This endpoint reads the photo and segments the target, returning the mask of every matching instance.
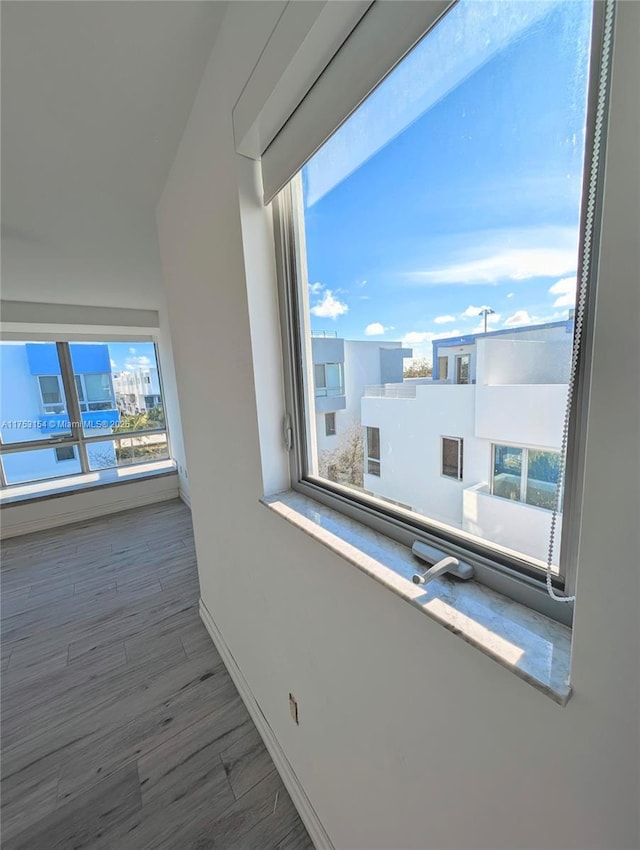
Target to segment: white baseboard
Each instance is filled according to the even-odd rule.
[[[249,713],[300,816],[307,830],[316,850],[336,850],[298,779],[281,746],[258,704],[250,688],[204,602],[200,599],[199,609],[201,618],[219,653]]]
[[[180,487],[179,493],[179,497],[188,508],[191,509],[191,504],[190,495],[181,488]]]
[[[0,515],[1,535],[3,539],[49,529],[128,510],[159,502],[175,499],[179,496],[176,476],[167,476],[163,478],[132,482],[112,487],[99,488],[89,491],[79,491],[46,499],[41,499],[29,502],[11,504],[3,507]]]

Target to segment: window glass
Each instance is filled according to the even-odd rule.
[[[367,472],[369,475],[380,476],[381,471],[380,458],[380,429],[373,427],[366,427],[367,456]]]
[[[548,452],[529,449],[528,455],[526,491],[526,503],[532,505],[548,509],[553,509],[560,465],[560,455],[556,452]]]
[[[71,431],[57,350],[55,343],[41,343],[2,341],[0,345],[0,442],[7,444],[48,440],[69,435]],[[31,453],[25,463],[37,464],[46,458],[52,458],[51,469],[54,469],[53,452],[46,454]]]
[[[529,534],[532,508],[550,504],[551,463],[534,456],[527,475],[522,450],[506,443],[535,446],[548,458],[559,453],[572,343],[585,146],[592,6],[587,0],[535,2],[459,0],[308,162],[293,185],[294,208],[304,235],[298,246],[302,271],[300,332],[308,385],[314,377],[316,407],[307,411],[306,477],[335,480],[336,461],[323,454],[325,396],[340,395],[344,414],[336,424],[335,458],[349,454],[354,428],[367,424],[363,490],[382,501],[410,505],[419,522],[433,520],[482,543],[509,549],[538,564],[546,559],[548,529]],[[441,444],[442,433],[456,433],[465,444],[465,486],[455,493],[446,478],[462,476],[457,444]],[[317,337],[344,357],[314,367],[309,352]],[[523,405],[544,414],[523,416]],[[518,503],[508,507],[492,495]]]
[[[41,376],[38,378],[43,402],[46,411],[52,406],[58,405],[61,409],[63,407],[62,396],[62,391],[59,376]]]
[[[130,343],[96,342],[88,343],[71,342],[70,350],[81,407],[83,431],[86,436],[97,436],[126,431],[161,429],[165,427],[164,413],[155,346],[150,342]]]
[[[4,474],[7,485],[20,484],[56,478],[56,477],[73,475],[81,473],[81,464],[76,454],[67,461],[68,447],[61,447],[57,449],[53,448],[38,449],[21,451],[3,455],[1,459]],[[58,451],[62,455],[59,460]],[[66,460],[61,464],[60,460]]]
[[[111,387],[110,375],[105,373],[103,374],[85,374],[84,379],[87,392],[87,400],[92,401],[113,400],[113,395]]]
[[[143,463],[164,460],[169,458],[167,438],[165,433],[160,433],[141,436],[130,435],[122,435],[117,439],[91,442],[87,446],[87,450],[89,465],[92,471],[117,467],[123,467]]]
[[[79,375],[75,375],[74,378],[75,382],[76,390],[78,397],[79,402],[83,403],[85,400],[84,393],[84,389],[82,381],[82,377]]]
[[[516,501],[521,501],[522,469],[522,449],[506,446],[495,446],[494,453],[493,485],[492,490],[493,494],[505,498]]]
[[[442,438],[442,475],[457,479],[462,479],[462,441],[457,439],[447,438]]]

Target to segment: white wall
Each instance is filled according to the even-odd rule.
[[[415,399],[365,397],[362,401],[362,425],[380,428],[381,473],[379,477],[365,474],[364,489],[407,505],[417,512],[443,522],[462,527],[463,490],[470,485],[489,481],[491,448],[487,442],[475,438],[475,387],[471,385],[434,384],[417,386]],[[463,438],[464,442],[463,481],[441,476],[441,440],[443,436]]]
[[[477,383],[493,385],[568,383],[572,347],[572,336],[565,333],[561,339],[520,340],[492,339],[480,339],[477,343]]]
[[[157,213],[187,450],[202,596],[335,846],[341,850],[440,849],[630,850],[640,843],[638,823],[638,486],[638,371],[637,206],[638,54],[640,3],[619,3],[619,43],[615,69],[598,324],[595,346],[573,661],[574,698],[562,708],[260,505],[264,472],[260,452],[282,458],[279,397],[256,398],[253,369],[279,376],[279,350],[272,327],[257,335],[255,327],[274,320],[271,308],[261,319],[251,307],[259,293],[265,303],[274,304],[273,257],[263,243],[267,225],[260,224],[255,199],[241,203],[230,112],[278,17],[280,4],[232,3],[208,67]],[[299,698],[300,726],[292,724],[287,703],[290,690]],[[268,262],[259,270],[249,265],[254,241]]]
[[[560,449],[568,386],[561,384],[543,384],[492,386],[477,384],[475,388],[475,436],[494,442],[555,449]]]
[[[517,553],[524,553],[544,564],[547,562],[549,536],[552,513],[548,510],[497,496],[491,495],[487,486],[477,485],[465,489],[462,495],[463,507],[463,519],[462,526],[465,531],[492,541]],[[562,530],[562,515],[557,516],[555,540],[560,541]],[[557,552],[553,562],[557,564]]]

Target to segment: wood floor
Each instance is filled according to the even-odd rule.
[[[9,540],[2,544],[2,849],[40,850],[94,848],[196,850],[307,850],[312,844],[232,682],[198,615],[198,587],[190,511],[180,502],[174,501]]]

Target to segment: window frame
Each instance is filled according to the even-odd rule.
[[[67,406],[62,380],[60,375],[54,375],[44,374],[36,376],[42,410],[44,415],[56,415],[64,412]],[[58,391],[60,402],[45,402],[44,395],[41,382],[42,378],[53,378],[57,381]],[[56,407],[61,410],[47,410],[48,407]]]
[[[66,412],[70,425],[69,432],[36,440],[5,443],[0,439],[0,489],[9,490],[13,487],[22,487],[34,482],[26,481],[7,483],[3,462],[4,457],[15,454],[66,447],[77,449],[80,471],[72,475],[94,474],[97,470],[91,468],[87,447],[93,443],[122,440],[157,434],[165,434],[168,458],[172,458],[170,431],[165,417],[164,427],[112,434],[88,435],[84,433],[82,417],[89,410],[82,410],[89,402],[81,402],[77,389],[76,378],[81,378],[81,374],[74,371],[70,347],[75,341],[67,336],[61,341],[52,336],[37,334],[37,341],[55,343],[60,369],[60,375],[35,376],[38,387],[40,402],[44,410],[44,404],[39,377],[56,377],[61,394],[63,410],[57,413],[43,413],[44,417]],[[164,409],[165,397],[157,340],[151,338],[143,341],[153,344],[160,392]],[[120,342],[140,342],[139,338],[118,336],[114,341],[104,337],[89,337],[83,334],[80,340],[99,343]],[[26,332],[19,337],[15,334],[8,335],[7,340],[26,343],[31,342]],[[109,410],[118,410],[115,390],[110,376],[113,406]],[[33,479],[39,483],[56,480],[61,476],[57,474],[44,478]],[[156,462],[150,459],[137,461],[136,466]],[[82,390],[86,400],[86,386],[81,379]],[[59,460],[54,452],[56,463],[64,463]],[[101,411],[89,411],[97,414]],[[93,374],[110,374],[106,373],[88,373]]]
[[[376,426],[372,426],[364,425],[365,432],[366,454],[365,453],[366,467],[366,474],[381,477],[380,427]],[[371,447],[370,432],[377,431],[377,454],[371,452]],[[371,470],[377,466],[377,472]]]
[[[477,581],[516,601],[568,626],[572,626],[574,603],[559,604],[550,598],[545,586],[546,571],[496,544],[486,545],[472,536],[432,519],[423,518],[371,496],[312,475],[308,473],[315,378],[310,386],[304,363],[312,364],[308,320],[308,291],[304,285],[306,265],[300,170],[272,201],[285,393],[286,448],[289,452],[291,488],[409,547],[417,540],[436,547],[446,555],[457,557],[473,564]],[[578,280],[582,278],[585,261],[589,261],[582,342],[578,351],[575,388],[570,414],[564,478],[562,539],[559,560],[564,568],[562,575],[553,574],[550,579],[555,592],[571,596],[575,590],[582,495],[588,402],[588,380],[592,359],[600,227],[603,199],[606,135],[595,145],[594,136],[599,90],[605,86],[604,128],[606,124],[611,73],[601,72],[605,6],[604,0],[593,0],[585,129],[586,133],[578,251]],[[593,235],[588,254],[585,248],[585,228],[588,213],[594,216]],[[587,187],[594,174],[596,191],[592,207],[588,209]],[[426,34],[418,33],[416,43]]]
[[[334,411],[324,413],[325,432],[325,437],[336,436],[336,414]],[[331,421],[331,427],[329,424]]]
[[[334,398],[344,396],[345,394],[344,371],[342,362],[330,361],[330,362],[313,363],[314,377],[314,392],[316,398]],[[336,366],[339,373],[340,383],[336,386],[329,386],[327,382],[327,366]],[[319,384],[316,380],[316,370],[322,369],[323,377],[323,383]]]
[[[463,450],[464,438],[460,437],[454,437],[446,435],[441,435],[440,440],[440,461],[441,477],[461,482],[463,479],[464,470],[463,469]],[[444,471],[445,466],[444,457],[444,441],[446,440],[457,443],[457,475],[450,475]]]

